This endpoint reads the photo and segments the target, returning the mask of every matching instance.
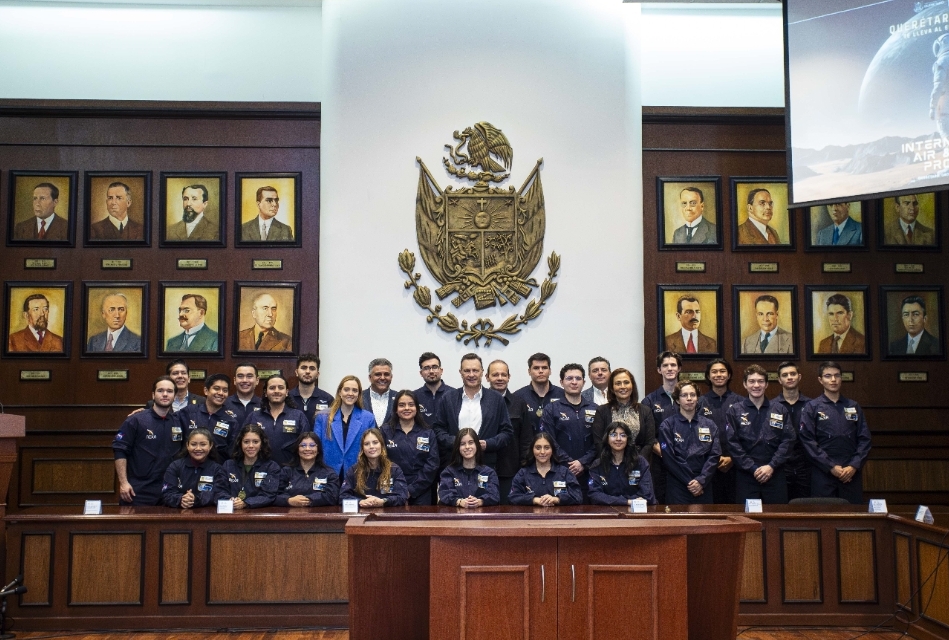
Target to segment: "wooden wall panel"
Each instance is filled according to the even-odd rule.
[[[191,532],[163,533],[161,535],[160,568],[160,604],[189,604],[191,600]]]
[[[112,495],[116,490],[115,477],[115,461],[111,456],[97,459],[84,459],[80,465],[76,458],[41,459],[33,458],[33,479],[32,494],[65,493],[102,494]]]
[[[264,533],[211,534],[209,541],[210,570],[208,602],[217,604],[255,602],[307,603],[345,601],[347,597],[347,540],[344,534],[287,534],[279,537]],[[311,555],[326,558],[328,562],[322,566],[320,572],[314,572],[309,564],[301,559]],[[251,563],[238,560],[252,554],[255,560]],[[281,581],[274,581],[272,576],[281,576]]]
[[[766,572],[764,531],[745,534],[745,546],[741,576],[740,598],[742,602],[767,602],[767,583]]]
[[[788,603],[823,602],[822,585],[823,581],[821,568],[822,564],[820,530],[782,530],[781,535],[781,548],[783,575],[783,602]]]
[[[912,564],[910,555],[911,549],[909,536],[894,533],[894,545],[896,580],[895,585],[897,605],[914,611],[914,605],[911,599],[912,590],[911,585],[912,578],[911,571]]]
[[[21,540],[22,548],[22,561],[19,574],[23,576],[23,583],[29,587],[27,593],[20,596],[20,606],[33,606],[40,605],[47,606],[52,603],[52,593],[51,576],[53,557],[53,545],[54,537],[52,533],[24,535]]]
[[[118,491],[114,469],[114,459],[110,445],[114,434],[92,434],[73,433],[51,436],[44,435],[28,436],[21,444],[19,449],[18,472],[11,481],[10,495],[17,497],[19,507],[44,505],[79,506],[87,499],[98,499],[107,504],[116,504]]]
[[[489,637],[510,638],[530,637],[530,564],[502,566],[467,566],[460,569],[460,604],[459,608],[461,639],[476,639]],[[482,614],[486,611],[492,611],[490,617]]]
[[[659,640],[659,608],[658,567],[647,565],[589,565],[587,569],[589,589],[585,599],[581,594],[577,598],[580,603],[586,600],[590,627],[587,637],[592,639],[641,640]],[[617,628],[615,615],[617,594],[625,594],[631,601],[635,601],[635,622],[631,620],[625,625]]]
[[[839,584],[839,600],[843,603],[869,603],[878,601],[877,592],[878,587],[875,540],[874,530],[848,530],[838,529],[837,534],[837,553]]]
[[[949,565],[947,559],[949,548],[920,540],[917,547],[918,573],[920,582],[928,580],[921,588],[919,592],[919,605],[922,615],[943,625],[949,626]]]
[[[99,534],[75,533],[71,535],[69,593],[68,601],[70,605],[94,605],[111,604],[142,605],[144,596],[144,533],[103,532]]]

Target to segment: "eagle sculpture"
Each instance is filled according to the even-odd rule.
[[[453,137],[460,142],[453,148],[449,145],[446,145],[454,163],[458,165],[468,165],[474,168],[480,168],[484,171],[494,173],[502,173],[510,170],[513,159],[513,151],[510,143],[501,130],[486,122],[480,122],[464,129],[461,133],[455,130]],[[460,150],[467,142],[467,154]]]

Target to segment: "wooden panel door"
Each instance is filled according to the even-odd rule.
[[[688,603],[686,574],[687,546],[685,536],[666,536],[652,537],[639,536],[635,537],[592,537],[558,538],[559,638],[599,640],[685,640],[688,636]]]
[[[476,640],[519,640],[523,638],[551,639],[559,636],[557,625],[557,540],[550,538],[447,538],[432,537],[431,545],[430,637]]]

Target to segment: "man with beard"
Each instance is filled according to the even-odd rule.
[[[320,360],[314,353],[301,354],[297,359],[295,374],[298,383],[297,387],[291,390],[288,395],[296,402],[297,408],[304,412],[310,424],[315,424],[315,417],[318,412],[324,412],[328,410],[334,399],[333,395],[317,387],[319,375]]]
[[[217,221],[212,221],[204,214],[208,204],[208,190],[203,184],[196,184],[185,187],[182,191],[182,197],[183,215],[182,219],[169,227],[166,238],[170,241],[219,241],[219,229]]]
[[[129,219],[128,211],[132,204],[131,191],[129,186],[121,182],[114,182],[108,185],[106,195],[106,204],[109,215],[105,218],[92,224],[90,228],[91,239],[98,240],[142,240],[144,236],[144,228],[142,224]]]
[[[439,401],[447,392],[454,389],[442,381],[443,370],[439,357],[432,352],[425,352],[419,357],[420,375],[424,381],[423,385],[414,391],[419,403],[418,410],[423,415],[430,426],[436,416]]]
[[[701,310],[699,300],[690,294],[679,297],[676,307],[676,317],[681,326],[680,330],[665,337],[665,347],[667,351],[690,354],[699,353],[714,353],[718,352],[716,340],[698,331],[701,323]]]
[[[10,334],[8,338],[8,351],[12,353],[37,352],[52,353],[64,353],[64,345],[62,337],[48,330],[48,324],[50,308],[49,302],[45,295],[37,293],[29,295],[23,303],[23,318],[27,322],[27,326],[21,330]]]
[[[292,337],[276,329],[278,306],[274,297],[268,293],[262,293],[253,298],[251,315],[254,321],[254,326],[240,331],[238,338],[238,351],[292,351]]]
[[[827,210],[833,224],[820,230],[817,235],[817,245],[832,246],[846,245],[857,246],[863,246],[862,224],[850,217],[850,202],[827,204]]]

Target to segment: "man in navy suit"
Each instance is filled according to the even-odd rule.
[[[939,355],[939,348],[938,339],[926,330],[927,321],[926,302],[921,296],[912,295],[903,299],[901,306],[901,317],[906,335],[890,343],[889,348],[890,355]]]
[[[482,386],[483,368],[482,360],[477,354],[469,353],[462,356],[460,372],[463,382],[462,388],[451,390],[441,398],[433,427],[439,444],[440,454],[446,460],[450,459],[455,439],[461,428],[472,428],[478,435],[484,455],[483,464],[496,468],[498,452],[506,447],[513,440],[513,430],[504,396],[493,389]]]
[[[863,246],[862,224],[850,217],[850,202],[827,205],[827,210],[832,220],[833,224],[820,230],[817,236],[817,245],[830,246]]]
[[[210,329],[205,323],[205,317],[208,309],[207,298],[197,294],[184,294],[178,310],[179,314],[178,320],[183,332],[174,336],[166,341],[166,351],[173,352],[218,352],[218,333]]]
[[[375,418],[376,426],[380,427],[389,420],[392,414],[396,392],[391,390],[392,376],[392,362],[385,358],[376,358],[368,364],[370,387],[363,391],[363,408],[372,412]]]
[[[94,335],[89,338],[87,345],[87,352],[142,352],[142,338],[126,327],[126,323],[128,308],[128,300],[124,294],[116,292],[108,294],[103,298],[101,311],[103,319],[108,327],[106,331]]]

